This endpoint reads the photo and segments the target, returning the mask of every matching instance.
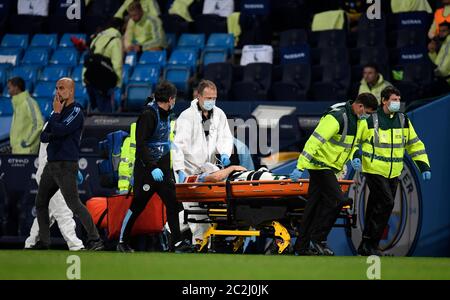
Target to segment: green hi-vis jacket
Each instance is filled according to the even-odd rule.
[[[430,170],[430,164],[426,153],[424,144],[417,135],[410,120],[402,113],[386,114],[380,107],[369,119],[361,122],[362,156],[362,171],[366,173],[377,174],[387,178],[394,178],[399,176],[403,169],[403,162],[405,149],[421,172]]]
[[[353,113],[350,102],[335,104],[328,113],[322,117],[318,125],[311,136],[306,143],[304,148],[298,159],[297,168],[301,170],[308,169],[316,170],[319,169],[331,169],[337,172],[341,171],[348,160],[352,158],[359,145],[360,141],[357,116]]]
[[[12,105],[14,113],[13,116],[10,129],[10,143],[12,151],[12,154],[37,154],[39,149],[40,140],[40,136],[43,126],[43,118],[38,104],[30,95],[27,90],[12,97]]]
[[[134,167],[136,148],[136,123],[132,123],[130,127],[130,134],[124,141],[121,148],[121,152],[119,165],[118,170],[118,186],[119,192],[124,192],[129,190],[132,185],[132,180]]]

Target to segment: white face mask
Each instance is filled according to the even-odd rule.
[[[203,108],[208,111],[210,111],[214,108],[216,100],[205,100],[203,103]]]

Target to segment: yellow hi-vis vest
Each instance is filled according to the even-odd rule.
[[[336,172],[340,172],[348,160],[353,158],[353,155],[357,149],[360,142],[360,135],[357,116],[353,113],[350,102],[335,104],[326,115],[322,117],[318,125],[306,143],[304,148],[298,159],[297,168],[301,170],[308,169],[316,170],[321,169],[330,169]]]
[[[118,182],[118,188],[120,193],[128,191],[132,189],[134,165],[135,160],[136,146],[136,123],[132,123],[130,127],[130,135],[125,139],[121,148],[120,163],[119,161],[118,174],[119,177]]]
[[[402,113],[395,113],[388,116],[381,108],[367,120],[363,121],[361,125],[362,153],[362,170],[364,173],[377,174],[387,178],[394,178],[399,176],[403,169],[403,162],[405,149],[421,172],[430,170],[430,164],[426,153],[424,144],[417,135],[410,120]]]

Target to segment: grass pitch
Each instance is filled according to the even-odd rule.
[[[281,255],[196,254],[181,254],[148,252],[127,254],[112,252],[80,252],[58,251],[4,250],[0,250],[0,280],[11,279],[67,279],[67,270],[74,263],[67,258],[72,255],[78,256],[81,262],[80,271],[81,279],[155,279],[166,280],[170,279],[183,280],[264,280],[331,279],[350,279],[363,280],[367,279],[366,271],[369,266],[366,257],[304,257]],[[381,257],[381,279],[450,279],[450,258],[396,257]]]

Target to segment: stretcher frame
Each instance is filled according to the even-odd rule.
[[[212,226],[205,232],[202,240],[196,245],[197,251],[202,252],[214,236],[232,236],[236,238],[233,244],[233,252],[237,252],[243,244],[245,237],[269,235],[275,238],[276,247],[272,251],[280,254],[286,251],[291,243],[291,236],[296,234],[295,226],[292,225],[292,221],[299,222],[303,214],[302,204],[306,203],[309,184],[309,179],[302,179],[297,182],[286,180],[228,181],[213,183],[184,183],[176,185],[177,202],[198,202],[198,209],[184,209],[184,221],[194,223],[206,223]],[[344,219],[344,224],[335,224],[334,227],[344,227],[349,236],[351,227],[356,227],[356,215],[352,211],[353,199],[348,199],[342,206],[341,211],[338,218]],[[345,194],[354,182],[350,180],[337,180]],[[252,206],[251,202],[256,207],[261,206],[261,214],[270,214],[258,222],[258,209],[251,210],[246,206]],[[279,210],[274,213],[274,217],[270,218],[271,211],[270,204]],[[285,205],[293,207],[287,207],[284,216],[279,207]],[[202,215],[206,218],[200,220],[190,217],[194,215]],[[269,208],[263,207],[269,204]],[[297,202],[300,204],[295,208]]]

